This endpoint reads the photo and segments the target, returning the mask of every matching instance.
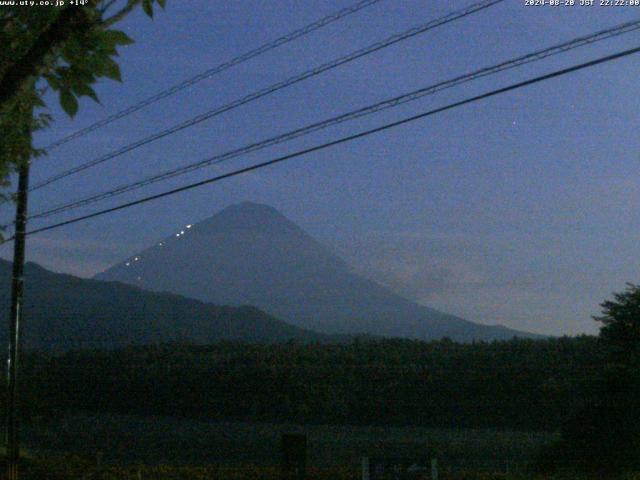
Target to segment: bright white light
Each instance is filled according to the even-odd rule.
[[[186,232],[184,230],[179,233],[182,235]]]
[[[177,232],[176,237],[179,237],[180,235],[180,233],[178,233]]]
[[[126,266],[130,266],[130,262],[126,262],[125,264]]]
[[[190,224],[185,227],[188,229],[189,229],[193,226]]]
[[[135,257],[134,260],[134,261],[138,261],[139,259],[139,257]]]

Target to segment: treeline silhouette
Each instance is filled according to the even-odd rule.
[[[446,340],[428,343],[408,340],[357,340],[349,344],[333,345],[286,343],[273,345],[246,344],[225,342],[207,346],[169,344],[109,350],[90,350],[71,352],[58,356],[33,352],[26,356],[21,378],[23,417],[34,421],[82,412],[100,412],[181,416],[190,418],[258,422],[294,422],[324,424],[363,424],[408,425],[455,428],[470,427],[494,427],[527,430],[556,430],[569,414],[582,408],[595,391],[598,376],[603,365],[603,353],[597,337],[582,337],[461,344]]]

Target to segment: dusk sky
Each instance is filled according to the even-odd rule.
[[[288,162],[106,216],[29,237],[27,258],[53,270],[89,277],[188,224],[205,219],[230,204],[246,201],[270,204],[345,259],[356,270],[423,304],[475,321],[548,334],[596,333],[597,305],[630,282],[640,282],[640,185],[637,178],[640,164],[640,56],[636,55],[492,98]],[[640,7],[524,6],[524,0],[510,0],[443,26],[276,93],[32,193],[29,208],[32,213],[123,184],[437,82],[640,17]],[[151,21],[139,11],[121,25],[137,43],[121,49],[122,84],[102,80],[96,87],[102,105],[84,98],[76,119],[66,118],[53,95],[47,100],[56,122],[36,139],[42,146],[202,71],[351,4],[356,0],[238,0],[221,2],[168,0],[166,12],[158,11]],[[384,0],[358,13],[207,80],[58,149],[32,165],[33,183],[278,81],[475,2],[434,0]],[[639,31],[470,83],[390,110],[139,190],[96,205],[32,223],[33,228],[185,184],[372,127],[564,67],[640,45]],[[0,256],[10,259],[11,247],[3,245]],[[3,206],[2,221],[11,218],[11,208]]]

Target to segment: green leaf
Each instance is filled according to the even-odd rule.
[[[74,117],[78,110],[78,102],[75,96],[71,92],[67,90],[63,90],[60,94],[60,103],[65,112],[71,117]]]
[[[95,82],[96,79],[92,69],[85,65],[77,65],[72,67],[70,75],[71,77],[71,85],[81,84],[85,84],[89,85]]]
[[[43,76],[50,86],[55,90],[59,90],[60,88],[60,83],[59,78],[52,74],[44,74]]]
[[[152,0],[143,0],[142,6],[144,11],[149,17],[153,17],[153,11]]]
[[[94,100],[96,103],[100,103],[96,93],[93,89],[89,84],[81,83],[76,83],[72,88],[73,92],[78,96],[87,96]]]
[[[71,63],[77,60],[77,59],[81,59],[84,52],[82,44],[78,40],[76,36],[72,36],[65,44],[62,50],[63,57],[67,62]]]
[[[102,37],[103,41],[111,45],[129,45],[135,42],[124,32],[119,30],[108,30],[102,33]]]
[[[102,71],[105,76],[118,82],[122,82],[120,68],[117,63],[110,58],[105,58]]]

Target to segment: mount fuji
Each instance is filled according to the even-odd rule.
[[[181,230],[95,276],[99,280],[118,281],[156,292],[170,292],[213,304],[238,306],[253,305],[295,326],[330,334],[366,334],[430,340],[446,337],[459,341],[508,339],[514,337],[537,337],[532,334],[509,329],[498,325],[481,325],[413,302],[372,281],[354,274],[345,262],[272,207],[255,203],[246,202],[230,206],[202,222],[186,226]]]

